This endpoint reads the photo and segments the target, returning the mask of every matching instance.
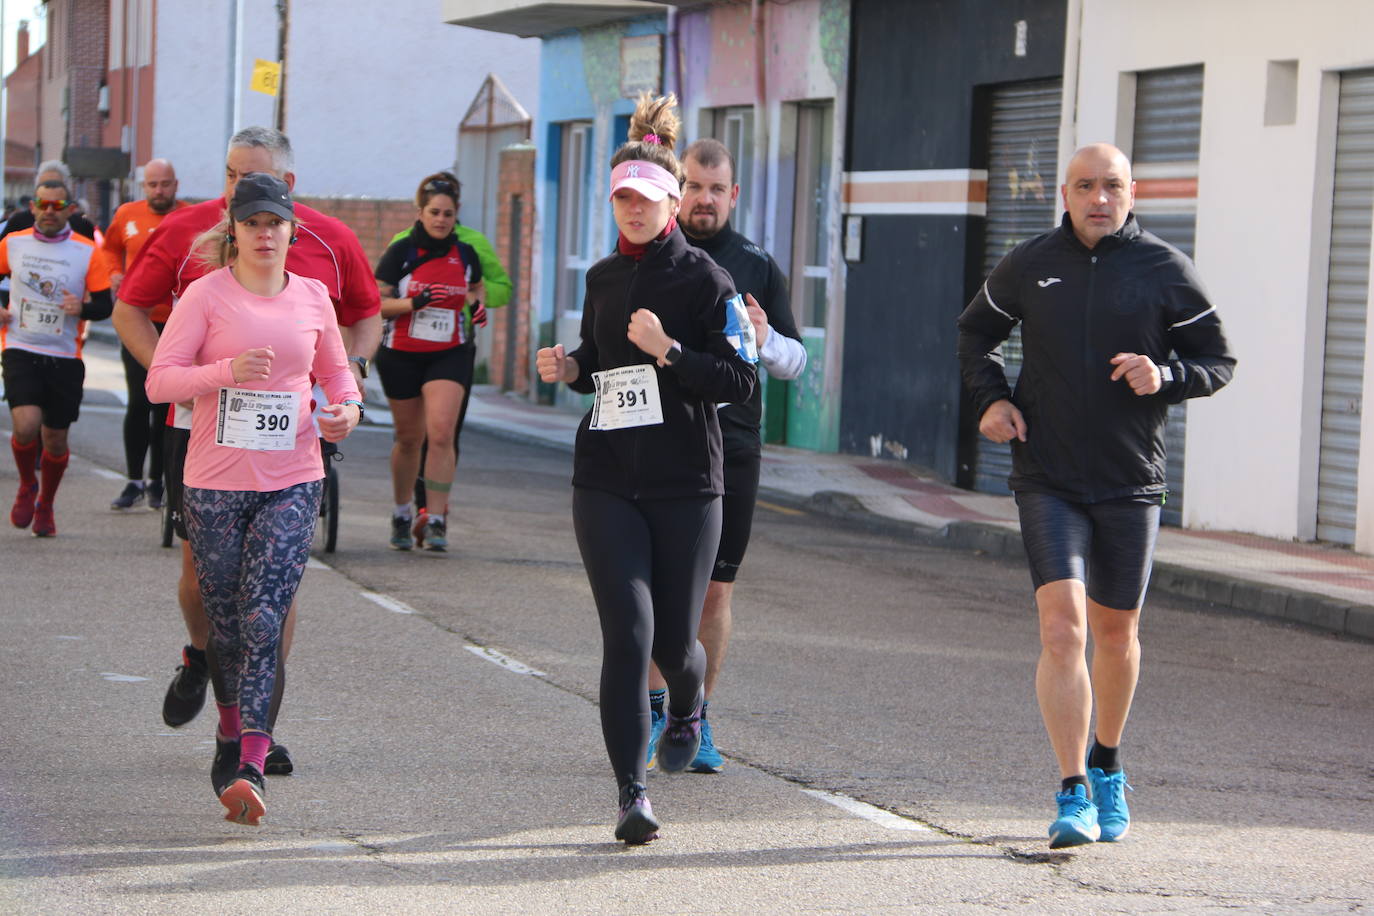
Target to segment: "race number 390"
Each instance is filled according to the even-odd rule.
[[[220,388],[216,421],[216,444],[228,447],[257,450],[288,450],[295,447],[295,435],[293,427],[301,406],[301,393],[286,391],[258,391],[236,388]]]

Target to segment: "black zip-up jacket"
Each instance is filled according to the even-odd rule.
[[[772,330],[795,340],[801,341],[792,313],[786,280],[776,262],[762,249],[736,231],[727,223],[714,235],[703,240],[687,235],[688,243],[705,251],[713,261],[728,272],[738,293],[753,295],[765,312]],[[719,416],[726,456],[741,454],[761,455],[762,385],[756,385],[753,393],[747,401],[726,404],[719,409]]]
[[[728,274],[700,250],[690,246],[677,227],[665,239],[652,241],[640,260],[617,253],[597,262],[587,271],[580,346],[569,355],[578,362],[579,376],[569,387],[584,394],[594,392],[593,372],[637,364],[656,364],[656,357],[643,352],[626,337],[632,312],[645,307],[657,315],[666,334],[681,344],[683,355],[674,365],[656,369],[664,418],[663,424],[604,431],[589,430],[590,411],[579,425],[575,444],[573,485],[608,491],[630,499],[683,498],[723,494],[722,441],[715,403],[748,400],[757,378],[753,365],[741,358],[724,334],[726,302],[736,294]]]
[[[1021,243],[1003,258],[959,318],[958,352],[963,378],[980,417],[993,402],[1009,397],[1025,416],[1027,442],[1012,441],[1011,489],[1051,492],[1081,503],[1163,494],[1166,490],[1164,434],[1168,404],[1214,393],[1230,381],[1235,364],[1218,317],[1189,258],[1139,226],[1132,213],[1122,228],[1089,249],[1078,240],[1066,214],[1060,228]],[[1136,396],[1125,379],[1110,381],[1112,357],[1121,352],[1144,354],[1173,375],[1156,395]],[[1000,346],[1019,321],[1023,324],[1023,364],[1014,395],[1006,382]]]

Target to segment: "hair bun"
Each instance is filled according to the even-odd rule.
[[[681,123],[676,113],[677,101],[675,94],[671,92],[665,96],[655,97],[645,90],[637,98],[635,110],[631,117],[628,134],[628,139],[632,142],[644,141],[646,137],[654,136],[656,142],[671,150],[675,147]]]

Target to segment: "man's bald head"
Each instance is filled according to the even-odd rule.
[[[1135,185],[1131,175],[1130,162],[1120,149],[1108,143],[1096,143],[1082,147],[1073,154],[1066,169],[1065,182],[1060,191],[1074,231],[1086,247],[1093,248],[1101,239],[1118,231],[1124,224],[1134,204]]]
[[[178,185],[174,168],[167,159],[155,158],[144,165],[143,188],[149,207],[153,212],[161,214],[169,212],[175,204]]]

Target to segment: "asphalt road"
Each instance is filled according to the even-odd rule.
[[[613,913],[1352,912],[1374,905],[1374,646],[1260,620],[1220,615],[1161,598],[1150,602],[1143,621],[1144,673],[1124,753],[1136,822],[1126,841],[1052,853],[1044,842],[1057,781],[1031,689],[1037,636],[1027,574],[1019,564],[904,543],[818,517],[762,506],[737,594],[735,639],[711,716],[728,766],[720,776],[650,776],[650,790],[664,838],[638,850],[613,843],[614,790],[595,711],[600,636],[570,526],[569,456],[470,433],[464,439],[448,555],[387,551],[389,429],[361,428],[345,446],[340,549],[307,572],[279,739],[293,748],[298,774],[269,780],[267,823],[258,830],[225,823],[208,784],[212,715],[176,731],[162,725],[158,709],[183,639],[173,593],[179,557],[157,546],[157,515],[107,509],[122,481],[118,360],[105,344],[89,348],[88,404],[72,434],[76,456],[57,504],[57,539],[0,529],[0,912],[456,912]],[[0,493],[8,500],[16,473],[0,460]]]

